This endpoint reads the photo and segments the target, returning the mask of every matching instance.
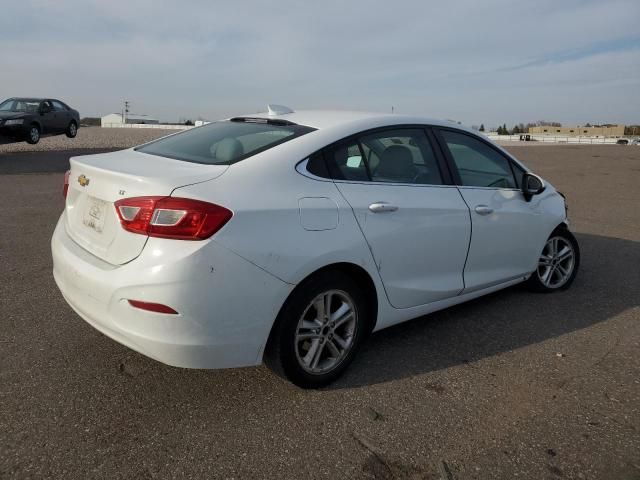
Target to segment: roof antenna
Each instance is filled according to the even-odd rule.
[[[295,112],[290,108],[286,106],[274,104],[270,104],[267,106],[268,110],[268,115],[271,116],[281,115],[293,113]]]

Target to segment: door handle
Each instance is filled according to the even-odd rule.
[[[369,210],[374,213],[390,212],[397,211],[399,207],[385,202],[377,202],[375,203],[374,203],[369,206]]]
[[[494,209],[486,205],[479,205],[475,207],[475,212],[480,215],[488,215],[494,212]]]

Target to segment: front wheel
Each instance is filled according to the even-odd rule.
[[[545,244],[538,260],[538,265],[536,270],[531,276],[528,281],[528,286],[535,291],[547,293],[568,289],[576,277],[580,261],[580,252],[578,242],[572,233],[565,228],[558,228],[551,235]]]
[[[361,289],[350,277],[340,272],[324,272],[300,284],[283,307],[270,338],[264,361],[276,372],[302,388],[316,388],[329,384],[338,378],[352,361],[366,333],[370,308]]]
[[[26,139],[27,143],[32,144],[36,144],[39,142],[40,138],[40,130],[38,126],[36,125],[31,125],[27,134],[27,138]]]
[[[69,125],[65,133],[68,138],[75,138],[77,134],[77,125],[73,120]]]

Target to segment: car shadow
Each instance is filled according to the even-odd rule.
[[[374,333],[368,340],[349,369],[342,378],[327,388],[332,389],[352,388],[388,382],[479,360],[553,338],[603,322],[626,310],[640,305],[640,242],[585,234],[577,234],[582,256],[579,274],[569,290],[551,294],[530,293],[523,285],[517,286]]]

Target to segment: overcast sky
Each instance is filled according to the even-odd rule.
[[[214,119],[264,110],[267,103],[282,103],[295,109],[332,108],[379,111],[422,114],[489,126],[544,119],[570,123],[603,122],[640,123],[640,0],[529,0],[370,1],[191,1],[94,1],[84,0],[44,1],[4,1],[0,18],[0,96],[55,96],[78,108],[83,116],[97,116],[120,111],[124,98],[132,102],[132,111],[175,122],[180,117]]]

